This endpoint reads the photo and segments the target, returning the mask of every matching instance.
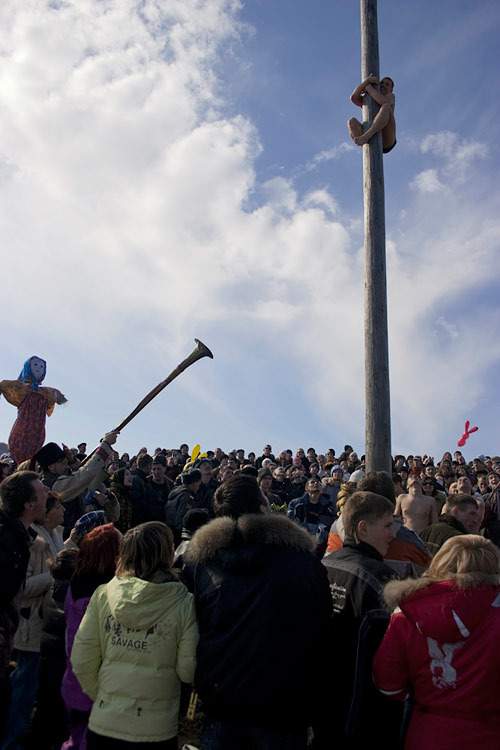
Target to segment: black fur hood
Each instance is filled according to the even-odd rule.
[[[284,516],[273,514],[267,515],[247,514],[237,520],[227,517],[217,518],[198,530],[192,538],[186,557],[187,565],[202,564],[216,560],[225,567],[232,567],[236,564],[243,565],[254,564],[271,554],[275,547],[304,552],[313,552],[314,540],[310,534]]]

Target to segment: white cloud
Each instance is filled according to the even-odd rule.
[[[304,208],[315,207],[322,208],[320,207],[326,208],[331,215],[337,214],[339,210],[339,205],[328,192],[325,188],[312,191],[305,196],[302,202]]]
[[[457,326],[451,322],[447,320],[442,316],[436,319],[436,325],[441,327],[447,334],[450,338],[455,340],[459,338],[459,332]]]
[[[440,132],[426,136],[423,140],[420,147],[423,153],[431,152],[439,156],[451,157],[456,149],[458,141],[458,136],[456,133],[449,131],[440,131]]]
[[[321,151],[312,158],[306,165],[306,171],[313,171],[321,163],[337,159],[344,154],[355,150],[356,147],[351,144],[353,143],[343,142],[342,143],[329,149]]]
[[[415,188],[425,193],[434,193],[440,191],[445,190],[445,186],[439,180],[437,169],[429,169],[423,171],[415,176],[414,180],[410,181],[410,187]]]
[[[427,170],[416,177],[417,187],[432,192],[441,188],[440,178],[452,186],[465,180],[474,161],[485,159],[488,153],[488,148],[486,144],[461,138],[457,133],[450,131],[442,131],[425,136],[420,145],[421,153],[430,154],[443,160],[438,169]]]

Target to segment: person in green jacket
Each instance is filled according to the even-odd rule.
[[[470,495],[461,493],[459,494],[449,495],[438,522],[428,526],[420,532],[420,536],[426,545],[431,557],[435,555],[449,538],[460,535],[469,534],[477,534],[478,527],[479,513],[477,501]]]
[[[89,721],[87,739],[87,749],[141,747],[176,750],[181,682],[190,683],[194,676],[198,631],[193,597],[172,570],[174,547],[172,531],[162,522],[147,522],[129,530],[123,538],[115,577],[109,583],[99,587],[93,595],[75,638],[71,658],[73,670],[83,689],[94,702]]]

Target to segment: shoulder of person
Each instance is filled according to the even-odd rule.
[[[240,517],[237,521],[227,517],[215,519],[198,530],[191,541],[186,556],[186,562],[194,564],[205,563],[216,557],[220,552],[233,547],[236,533],[239,538],[239,547],[254,545],[273,546],[303,551],[312,552],[314,545],[314,538],[286,516],[279,514],[249,514]]]
[[[42,552],[46,549],[50,548],[49,542],[41,536],[37,535],[33,541],[29,551],[36,552]]]

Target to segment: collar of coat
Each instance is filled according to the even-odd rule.
[[[382,555],[371,545],[362,541],[357,543],[354,539],[347,537],[344,538],[343,547],[345,549],[352,550],[364,556],[367,556],[380,562],[384,562]]]
[[[447,513],[441,515],[438,520],[438,523],[445,524],[454,528],[460,531],[465,534],[468,534],[467,530],[459,520],[452,515]]]
[[[204,563],[215,558],[221,550],[256,545],[266,545],[283,547],[298,551],[307,551],[312,552],[314,547],[314,538],[306,531],[286,517],[276,514],[260,515],[254,514],[242,515],[238,520],[227,517],[217,518],[200,528],[193,537],[188,547],[187,560],[193,564]]]
[[[30,544],[36,539],[37,534],[30,527],[26,528],[19,518],[15,518],[0,508],[0,527],[2,526],[9,529],[15,533],[15,535],[19,537],[19,540]]]

